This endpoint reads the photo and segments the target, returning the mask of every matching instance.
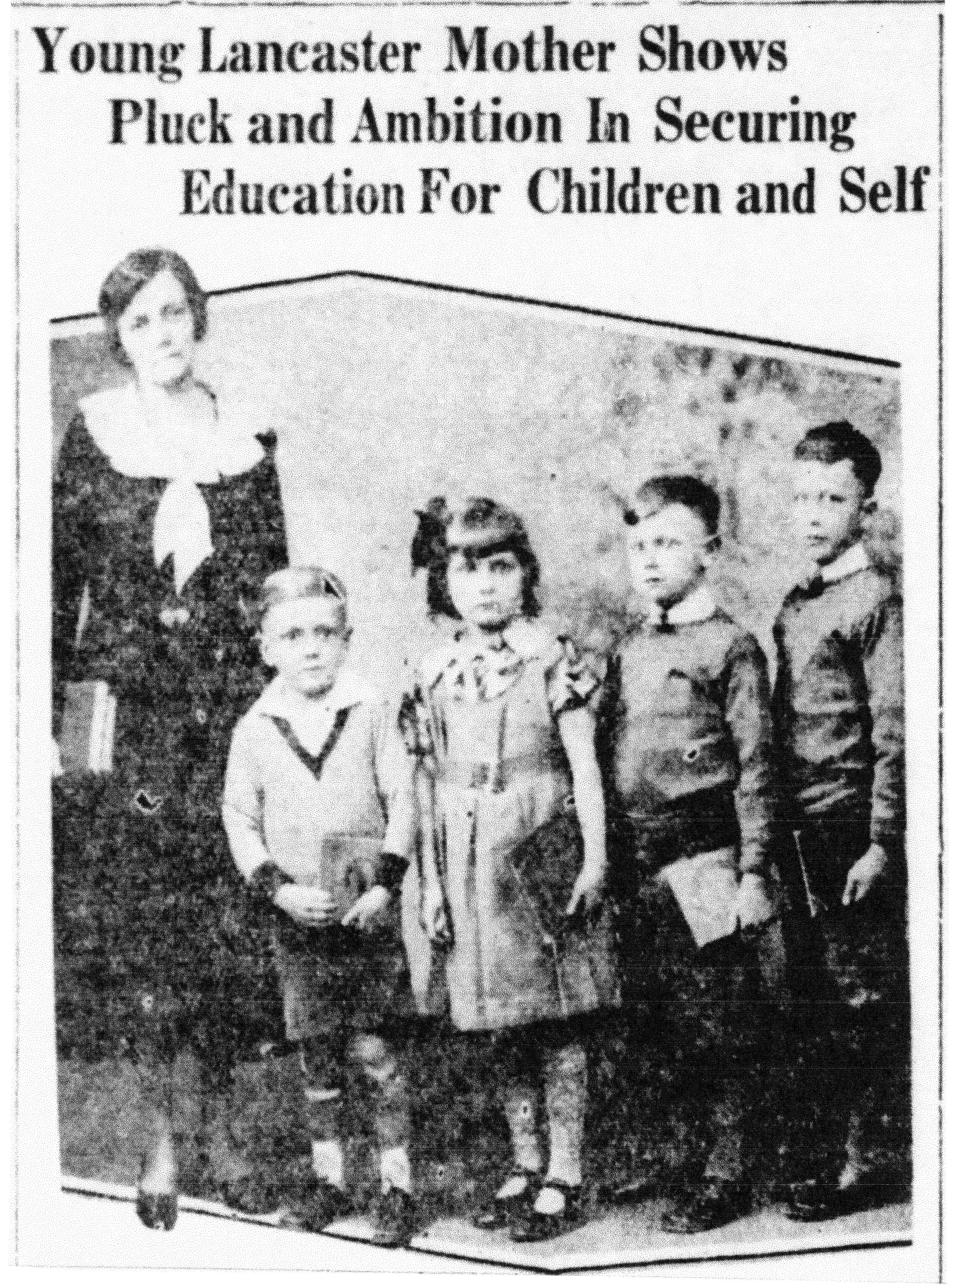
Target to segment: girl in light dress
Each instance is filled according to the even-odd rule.
[[[475,1224],[484,1229],[506,1228],[517,1242],[553,1237],[579,1221],[582,1209],[582,1151],[587,1089],[585,1020],[618,1001],[609,919],[603,900],[606,871],[604,802],[589,701],[598,684],[569,642],[537,625],[539,567],[521,518],[492,499],[474,498],[452,513],[433,503],[418,533],[417,548],[433,547],[428,582],[430,606],[458,623],[452,638],[424,658],[400,716],[408,749],[417,759],[416,785],[421,821],[421,919],[435,950],[443,954],[451,1019],[456,1029],[487,1045],[474,1056],[487,1064],[498,1086],[512,1144],[513,1166],[475,1211]],[[547,1140],[542,1139],[537,1106],[543,1092]]]

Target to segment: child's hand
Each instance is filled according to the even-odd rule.
[[[390,904],[392,896],[390,892],[385,886],[375,885],[365,892],[351,907],[341,921],[341,925],[346,926],[355,925],[360,931],[366,931],[374,926]]]
[[[749,930],[761,927],[774,920],[778,914],[777,904],[772,897],[768,883],[764,877],[754,873],[746,873],[740,880],[737,895],[737,919],[740,930]]]
[[[431,943],[439,947],[451,947],[453,939],[444,893],[441,887],[435,884],[428,884],[421,890],[420,915],[421,924]]]
[[[849,871],[841,902],[845,906],[859,902],[867,896],[886,871],[889,862],[887,853],[879,843],[873,843],[865,854],[853,864]]]
[[[336,907],[335,903],[328,891],[317,887],[303,886],[290,882],[280,887],[274,897],[274,904],[299,924],[310,927],[322,927],[332,924]]]
[[[566,910],[566,917],[573,918],[580,913],[589,916],[599,908],[603,900],[606,874],[604,868],[584,866],[581,870],[575,882]]]

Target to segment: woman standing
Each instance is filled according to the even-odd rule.
[[[107,1027],[134,1052],[156,1115],[140,1173],[137,1210],[145,1225],[170,1229],[176,1219],[179,1172],[174,1129],[176,1056],[189,1048],[197,1058],[211,1088],[228,1077],[237,1039],[249,1025],[249,1004],[224,937],[231,904],[231,870],[219,828],[218,807],[230,729],[258,691],[258,656],[248,609],[264,576],[287,562],[273,437],[232,419],[194,372],[194,357],[207,326],[206,299],[188,263],[169,250],[135,250],[108,275],[98,303],[112,349],[131,376],[126,383],[86,397],[68,430],[55,473],[53,503],[53,662],[55,710],[59,716],[78,695],[68,681],[105,680],[117,702],[112,771],[94,787],[80,859],[89,903],[97,908],[92,945],[112,1013]],[[78,838],[60,835],[54,853],[61,864]]]

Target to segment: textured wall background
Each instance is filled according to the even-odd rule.
[[[693,344],[660,327],[597,320],[535,306],[509,305],[443,292],[349,278],[229,295],[212,301],[210,334],[202,350],[202,370],[228,410],[259,428],[275,427],[283,444],[280,463],[293,557],[327,563],[346,578],[354,603],[356,660],[391,686],[401,681],[404,658],[416,659],[429,637],[421,584],[410,577],[409,544],[415,528],[414,510],[434,494],[486,493],[512,504],[525,516],[543,565],[546,610],[577,637],[596,647],[627,606],[619,496],[627,496],[651,471],[693,469],[718,485],[724,498],[724,547],[716,576],[720,599],[767,643],[770,622],[796,570],[788,521],[788,451],[808,425],[845,416],[875,440],[885,460],[871,542],[883,563],[896,562],[900,513],[899,400],[895,372],[793,355],[761,356],[736,343]],[[61,433],[80,393],[124,378],[105,352],[97,322],[89,334],[54,340],[52,352],[53,409],[57,434]]]

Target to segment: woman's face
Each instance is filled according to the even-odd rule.
[[[522,613],[525,572],[514,552],[504,551],[474,558],[457,551],[451,555],[447,572],[448,586],[452,602],[463,620],[482,630],[493,631],[501,629]]]
[[[164,270],[147,282],[133,298],[118,320],[118,333],[123,349],[134,368],[139,383],[168,389],[183,381],[192,374],[196,346],[194,317],[183,286],[170,270]]]

